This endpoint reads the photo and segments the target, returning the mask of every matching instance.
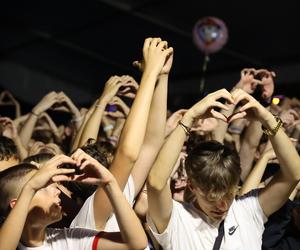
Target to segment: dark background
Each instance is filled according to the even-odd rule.
[[[30,107],[50,90],[63,90],[79,105],[88,105],[101,93],[104,84],[110,75],[130,74],[139,80],[140,75],[131,65],[132,60],[141,59],[141,51],[144,39],[149,36],[153,37],[158,36],[168,41],[170,46],[174,47],[174,62],[169,85],[169,107],[173,110],[183,107],[187,107],[202,96],[198,89],[202,75],[201,69],[204,58],[203,53],[196,48],[192,40],[192,29],[197,20],[206,16],[216,16],[226,23],[229,33],[229,41],[222,50],[210,56],[210,60],[205,77],[205,93],[224,87],[230,89],[239,79],[241,69],[248,67],[273,69],[277,74],[275,94],[283,94],[289,96],[299,96],[300,64],[300,27],[299,10],[296,6],[297,1],[245,1],[137,0],[88,0],[82,1],[70,0],[16,1],[1,2],[0,13],[0,89],[8,89],[19,99],[24,107]]]

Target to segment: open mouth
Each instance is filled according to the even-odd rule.
[[[59,201],[55,203],[55,206],[61,209],[62,208],[61,203],[61,201]]]

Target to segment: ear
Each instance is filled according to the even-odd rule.
[[[9,204],[10,208],[12,208],[16,205],[17,201],[17,199],[15,198],[13,199],[11,199]]]

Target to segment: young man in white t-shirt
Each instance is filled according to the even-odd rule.
[[[211,249],[261,249],[261,239],[267,217],[280,208],[288,198],[291,191],[297,184],[300,178],[300,161],[299,156],[291,141],[281,128],[281,121],[276,118],[254,98],[242,90],[237,89],[230,93],[226,90],[222,89],[208,95],[186,112],[176,128],[169,137],[160,152],[150,172],[148,179],[148,199],[149,209],[148,220],[155,237],[164,249],[206,250]],[[170,175],[186,138],[195,119],[213,117],[229,122],[239,118],[248,118],[260,121],[269,135],[273,148],[282,167],[276,177],[263,190],[255,190],[242,197],[235,199],[241,170],[237,153],[225,146],[215,141],[204,142],[193,149],[187,158],[185,164],[189,180],[189,186],[195,197],[194,202],[181,204],[173,200],[168,182]],[[241,101],[245,103],[237,112],[228,118],[214,109],[216,108],[228,109],[228,107],[217,100],[224,97],[229,104],[236,104]],[[223,236],[219,230],[223,227],[219,225],[224,225]],[[216,248],[215,242],[220,242],[220,246]]]
[[[123,249],[142,249],[146,247],[147,243],[147,238],[144,232],[143,228],[134,212],[123,195],[113,175],[104,167],[94,159],[81,151],[76,151],[71,158],[64,155],[58,155],[54,157],[38,169],[36,166],[29,164],[22,164],[6,170],[0,173],[0,213],[1,217],[6,217],[0,229],[0,249],[11,250],[15,250],[17,247],[23,250],[70,250]],[[102,186],[110,201],[116,215],[117,220],[121,229],[119,233],[109,233],[79,228],[73,229],[67,228],[63,229],[47,228],[47,226],[62,219],[62,210],[59,197],[60,191],[57,186],[58,181],[80,181],[91,184]],[[78,167],[83,171],[80,175],[75,174],[76,162],[82,162]],[[71,164],[75,167],[71,169],[60,167],[63,164]]]

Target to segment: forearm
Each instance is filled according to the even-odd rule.
[[[251,170],[255,154],[256,151],[259,144],[260,139],[263,133],[261,127],[261,123],[258,121],[252,121],[246,130],[246,132],[242,142],[239,154],[241,161],[241,169],[242,167],[241,177],[242,181],[245,181]]]
[[[16,104],[15,105],[15,118],[19,118],[21,115],[21,111],[20,104],[18,103]]]
[[[270,136],[270,140],[273,148],[281,166],[280,170],[284,177],[290,180],[295,182],[296,185],[300,178],[300,159],[295,147],[292,142],[286,134],[282,128],[280,128],[275,136]],[[264,126],[268,128],[274,128],[277,124],[277,122],[271,113],[270,114],[265,121]]]
[[[212,133],[213,139],[221,143],[224,143],[225,134],[226,134],[228,127],[228,123],[221,120],[218,120],[218,124],[214,131]],[[225,117],[229,117],[232,115],[235,108],[235,105],[229,104],[226,105],[230,108],[227,110],[222,110],[221,112]]]
[[[173,168],[176,164],[176,162],[181,151],[184,143],[186,139],[186,134],[182,127],[179,124],[174,131],[170,135],[160,151],[158,156],[149,174],[148,181],[148,187],[151,187],[152,189],[161,190],[164,188],[168,181],[172,172]],[[194,121],[187,111],[182,120],[182,121],[186,126],[191,127]]]
[[[124,196],[116,181],[115,181],[105,186],[105,191],[109,199],[115,213],[120,230],[122,237],[123,241],[129,246],[129,249],[144,249],[147,245],[147,238],[142,226],[138,218]]]
[[[80,139],[85,128],[87,122],[94,111],[95,107],[95,103],[94,105],[92,105],[86,114],[84,118],[82,123],[81,124],[80,128],[77,132],[75,137],[74,138],[72,143],[72,147],[71,152],[72,152],[78,148],[79,146]]]
[[[22,233],[26,220],[28,212],[29,206],[34,195],[34,192],[25,186],[21,193],[15,206],[10,212],[0,229],[0,249],[13,250],[17,249],[18,244],[20,240]]]
[[[153,95],[149,116],[147,126],[145,137],[143,144],[141,148],[141,151],[132,171],[132,175],[134,179],[135,187],[136,194],[138,194],[144,184],[147,177],[157,155],[164,141],[164,137],[166,124],[167,110],[167,105],[168,75],[164,75],[159,77],[158,82]]]
[[[121,135],[117,152],[116,156],[117,158],[119,154],[122,157],[126,157],[130,161],[135,162],[139,154],[141,146],[144,140],[144,138],[150,107],[157,76],[158,75],[150,71],[148,71],[143,73],[140,86],[135,99],[132,105],[131,109],[127,118]]]
[[[98,102],[95,106],[94,112],[91,115],[87,121],[84,127],[84,129],[80,138],[78,147],[80,147],[84,145],[87,141],[87,140],[91,138],[95,140],[96,140],[98,135],[102,118],[105,108],[108,102],[102,98],[100,98]]]
[[[29,116],[24,124],[21,129],[19,135],[23,145],[28,145],[30,140],[32,136],[33,131],[36,123],[38,119],[38,115],[40,114],[34,113],[36,114],[30,113]]]
[[[168,82],[168,75],[159,76],[156,88],[155,89],[152,100],[151,105],[148,121],[145,137],[144,144],[159,145],[161,146],[164,140],[165,128],[166,126],[167,108]]]
[[[28,152],[27,150],[22,143],[20,138],[18,135],[17,137],[13,139],[16,145],[19,155],[22,161],[24,159],[28,156]]]
[[[258,188],[265,170],[268,162],[268,158],[264,156],[262,156],[258,161],[244,182],[240,191],[240,195],[241,195],[245,194],[254,189]]]

